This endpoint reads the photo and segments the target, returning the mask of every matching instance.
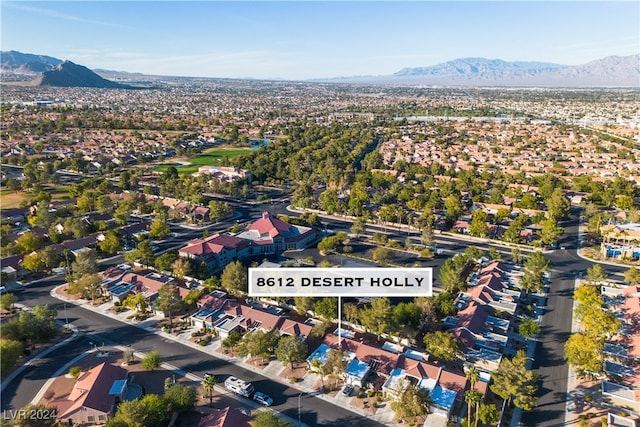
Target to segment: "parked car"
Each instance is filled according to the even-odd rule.
[[[273,399],[267,395],[261,392],[256,392],[254,395],[253,399],[257,402],[265,406],[271,406],[273,403]]]
[[[350,396],[354,389],[352,385],[347,385],[343,388],[342,393],[342,394],[346,396]]]

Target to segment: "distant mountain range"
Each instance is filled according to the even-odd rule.
[[[0,52],[0,69],[3,71],[10,71],[19,74],[37,74],[52,70],[63,62],[62,60],[48,56],[31,54],[27,54],[12,50]]]
[[[497,59],[473,58],[462,58],[427,67],[405,68],[389,76],[349,77],[323,80],[357,83],[459,86],[557,87],[640,87],[640,54],[628,56],[611,56],[576,66],[539,62],[510,62]]]
[[[462,58],[427,67],[405,68],[391,75],[375,76],[342,77],[310,80],[318,82],[446,86],[540,87],[640,87],[640,54],[628,56],[611,56],[580,65],[574,66],[550,63],[517,61],[511,62],[496,59],[474,58]],[[26,54],[14,51],[0,52],[1,72],[36,76],[43,74],[32,82],[34,84],[71,87],[75,86],[84,87],[126,88],[127,86],[105,79],[87,68],[73,63],[42,55]],[[117,79],[121,76],[132,77],[132,73],[96,70],[104,76]],[[135,74],[138,78],[143,75]]]

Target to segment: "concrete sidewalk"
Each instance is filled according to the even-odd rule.
[[[175,341],[216,358],[222,359],[228,362],[233,363],[299,391],[303,394],[312,395],[362,416],[369,418],[388,426],[397,426],[393,421],[394,412],[389,409],[388,404],[383,406],[373,415],[330,396],[318,392],[314,387],[319,378],[315,375],[306,373],[300,382],[293,383],[279,375],[285,368],[280,361],[271,361],[265,368],[259,368],[250,363],[245,363],[245,359],[241,360],[236,357],[228,356],[221,351],[221,341],[217,336],[209,344],[202,346],[190,340],[191,334],[197,328],[190,328],[177,335],[165,332],[154,326],[165,317],[156,315],[139,322],[129,318],[133,313],[128,310],[119,314],[112,311],[113,303],[109,302],[93,307],[89,301],[81,299],[75,300],[68,297],[59,291],[64,285],[60,285],[51,291],[52,296],[62,300],[102,314],[117,320],[146,330],[167,339]],[[233,395],[232,396],[246,405],[248,399]],[[199,377],[185,372],[184,375],[196,380],[203,380]],[[216,391],[227,392],[222,386],[217,386]],[[166,365],[168,369],[179,370],[174,366]],[[136,357],[145,357],[142,353],[136,353]],[[296,426],[298,420],[290,420]]]

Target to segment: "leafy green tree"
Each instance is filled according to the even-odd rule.
[[[185,304],[179,293],[177,286],[172,284],[165,284],[159,288],[157,298],[154,306],[156,310],[162,311],[165,316],[169,318],[169,327],[173,328],[172,319],[173,314],[182,310],[185,308]]]
[[[139,242],[138,246],[136,250],[138,254],[138,258],[141,264],[145,266],[149,266],[154,265],[155,260],[155,256],[151,240],[145,239]]]
[[[310,208],[313,203],[313,190],[311,186],[308,182],[305,181],[300,183],[294,192],[291,200],[293,205],[302,208]]]
[[[23,258],[22,265],[24,268],[33,272],[41,272],[45,270],[45,265],[41,258],[40,254],[36,252],[28,254]]]
[[[364,184],[361,182],[355,182],[350,191],[348,204],[350,213],[356,216],[360,216],[364,213],[364,208],[369,202],[369,195]]]
[[[233,213],[233,208],[226,202],[224,202],[213,200],[209,202],[209,217],[212,222],[217,222],[232,215]]]
[[[52,338],[56,335],[56,324],[57,310],[51,308],[47,305],[38,305],[33,308],[32,312],[35,318],[38,330],[38,339],[45,340]]]
[[[153,372],[160,367],[161,363],[161,356],[157,351],[153,350],[145,354],[141,362],[143,367],[149,371]]]
[[[128,202],[122,202],[117,207],[114,212],[114,218],[117,224],[121,226],[126,225],[133,212],[133,205]]]
[[[226,338],[222,340],[222,347],[225,348],[229,348],[233,350],[241,341],[242,339],[242,335],[240,332],[236,331],[231,331]]]
[[[547,206],[547,210],[550,216],[557,219],[566,218],[569,213],[571,205],[569,198],[565,195],[561,188],[556,188],[548,199],[544,199]]]
[[[493,376],[493,382],[490,386],[490,389],[509,404],[513,402],[515,406],[524,410],[530,410],[534,408],[537,400],[536,396],[537,392],[537,383],[539,379],[539,374],[526,369],[527,355],[520,349],[512,359],[506,357],[502,358],[498,370],[494,371]]]
[[[624,274],[624,281],[629,284],[632,285],[636,285],[640,284],[640,269],[639,269],[635,267],[630,267]]]
[[[565,344],[564,349],[565,353],[564,358],[568,364],[574,368],[579,378],[593,378],[603,371],[604,365],[603,355],[604,347],[604,341],[601,339],[596,339],[591,335],[580,333],[576,333],[571,335]]]
[[[335,236],[328,236],[322,239],[317,245],[318,250],[323,254],[328,254],[334,252],[337,248],[340,243],[339,239]]]
[[[518,330],[520,335],[528,339],[530,339],[534,336],[540,333],[541,329],[537,322],[533,319],[523,319],[520,324]]]
[[[155,258],[154,264],[155,268],[160,271],[169,271],[173,263],[176,261],[177,257],[176,253],[174,251],[170,251],[164,253]]]
[[[597,337],[598,339],[607,338],[611,338],[616,333],[617,333],[621,325],[621,321],[617,319],[614,313],[605,310],[599,306],[589,306],[576,315],[580,320],[585,332],[592,337]]]
[[[512,247],[511,252],[511,259],[514,264],[518,265],[522,263],[524,259],[523,255],[518,247]]]
[[[12,293],[4,293],[0,298],[0,306],[3,310],[8,311],[12,309],[13,309],[13,305],[18,301],[18,298]]]
[[[545,245],[550,245],[555,244],[558,240],[564,233],[564,229],[558,226],[556,218],[552,216],[544,221],[540,233],[540,241]]]
[[[166,404],[162,398],[155,394],[148,394],[138,399],[129,401],[125,400],[119,403],[115,416],[107,421],[107,427],[152,427],[157,425],[164,420],[168,418],[169,412]]]
[[[171,266],[174,274],[177,278],[182,279],[190,273],[191,266],[188,260],[183,258],[179,258],[173,262]]]
[[[423,316],[421,308],[414,302],[401,302],[392,309],[391,318],[391,322],[394,330],[399,331],[402,336],[413,336],[417,332],[422,320]]]
[[[461,345],[457,338],[451,332],[435,331],[437,332],[427,333],[424,337],[424,341],[427,353],[428,352],[438,359],[446,361],[451,361],[456,359],[459,357],[461,349]]]
[[[254,427],[295,427],[291,423],[283,419],[277,417],[274,413],[265,411],[259,411],[255,416],[253,422]]]
[[[399,393],[397,399],[393,400],[390,404],[395,413],[395,417],[396,421],[409,421],[429,413],[429,409],[432,403],[427,391],[425,389],[414,384],[409,384],[406,388]]]
[[[168,235],[170,232],[170,228],[168,223],[162,218],[156,217],[151,223],[149,230],[149,234],[152,238],[161,239]]]
[[[322,192],[318,198],[318,204],[320,209],[323,210],[329,214],[333,214],[341,209],[341,203],[338,197],[337,191],[332,189],[328,189]]]
[[[221,277],[222,286],[231,293],[235,293],[246,294],[248,287],[247,271],[240,261],[232,261],[223,270]]]
[[[315,299],[311,297],[299,296],[294,296],[294,304],[298,313],[305,314],[309,311],[313,309]]]
[[[439,278],[445,291],[450,292],[454,292],[466,289],[466,280],[465,271],[467,267],[467,258],[463,256],[455,256],[457,257],[447,259],[440,269]],[[459,262],[455,259],[461,259],[464,262]]]
[[[167,405],[167,407],[173,410],[181,412],[188,411],[194,408],[197,402],[197,396],[196,389],[193,387],[177,383],[170,386],[164,393],[163,399]]]
[[[471,260],[478,260],[484,256],[484,251],[479,248],[476,246],[468,246],[464,251],[465,256],[466,256]]]
[[[94,303],[96,298],[102,295],[102,278],[100,274],[94,273],[88,273],[72,281],[69,285],[67,289],[68,292],[75,295],[80,295],[82,298],[89,299]]]
[[[275,352],[276,358],[286,365],[288,364],[293,370],[293,364],[296,363],[303,362],[308,352],[308,347],[305,341],[303,341],[300,337],[294,335],[284,336],[279,339]]]
[[[377,335],[387,332],[392,321],[391,314],[392,314],[390,300],[385,297],[372,299],[370,307],[361,310],[360,319],[363,327],[368,330]]]
[[[540,272],[536,272],[525,270],[523,274],[519,279],[519,284],[522,289],[527,293],[534,292],[540,292],[543,288],[545,283],[543,274]]]
[[[390,249],[383,247],[378,247],[373,250],[371,254],[372,260],[376,261],[377,262],[386,262],[394,258],[394,251]]]
[[[454,303],[457,293],[455,295],[452,293],[447,291],[443,291],[436,295],[433,301],[438,317],[443,318],[446,316],[455,314],[456,310]]]
[[[145,298],[144,294],[140,293],[130,293],[122,302],[122,306],[134,310],[138,311],[143,313],[147,311],[148,305]]]
[[[500,412],[495,404],[480,404],[478,412],[480,421],[484,424],[491,425],[496,425],[500,418]]]
[[[456,194],[452,194],[446,198],[445,203],[445,217],[449,223],[453,223],[459,218],[463,211],[462,202],[461,204],[460,197]]]
[[[546,272],[550,270],[551,266],[550,262],[544,256],[541,252],[536,251],[529,255],[526,260],[524,265],[525,269],[532,271],[537,271]]]
[[[332,321],[337,319],[338,315],[338,299],[333,297],[319,298],[314,304],[313,310],[317,315],[321,317],[327,321]]]
[[[97,244],[98,248],[104,253],[108,255],[115,255],[118,251],[122,250],[123,246],[122,240],[120,236],[116,231],[110,231],[105,234],[105,239]]]
[[[84,251],[77,252],[75,256],[75,260],[71,264],[71,268],[73,276],[76,279],[80,278],[85,275],[97,273],[98,271],[98,264],[96,259],[96,255],[94,250],[82,250]]]
[[[96,208],[99,213],[104,214],[110,214],[114,212],[115,207],[113,202],[111,198],[107,195],[102,195],[97,198],[96,203]]]
[[[22,355],[24,350],[23,344],[19,341],[2,338],[0,338],[0,370],[4,373],[13,368]]]
[[[589,282],[594,283],[605,282],[607,279],[607,275],[602,266],[596,263],[591,266],[591,267],[587,269],[587,278]]]
[[[278,330],[274,328],[267,332],[260,329],[257,329],[244,335],[237,350],[237,354],[243,357],[250,356],[259,357],[264,360],[269,358],[277,346],[279,335]]]
[[[354,238],[359,238],[360,236],[366,232],[366,220],[363,218],[359,217],[354,219],[353,223],[350,229],[350,232],[356,237]]]
[[[17,252],[21,254],[29,254],[41,248],[43,243],[42,239],[36,234],[30,231],[28,231],[17,238],[15,242],[15,247]]]
[[[488,233],[488,228],[487,223],[488,215],[484,210],[478,209],[473,211],[472,215],[472,219],[469,227],[469,231],[472,236],[481,237],[486,237]]]

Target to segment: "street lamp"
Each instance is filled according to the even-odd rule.
[[[68,319],[66,307],[66,301],[64,304],[65,323],[65,327],[68,327],[69,324]]]
[[[302,393],[301,391],[298,397],[298,427],[301,427],[301,397]]]

